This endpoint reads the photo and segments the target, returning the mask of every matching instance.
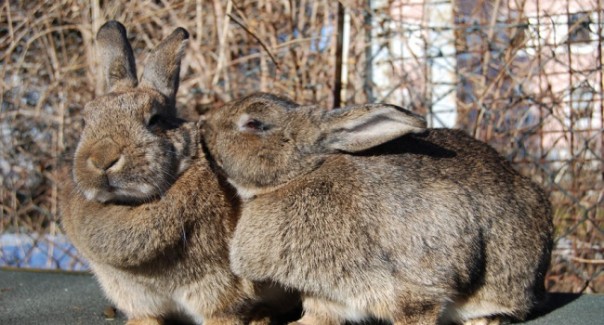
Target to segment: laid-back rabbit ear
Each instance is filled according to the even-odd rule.
[[[129,88],[136,87],[137,83],[135,60],[131,46],[128,41],[125,27],[118,21],[112,20],[105,23],[99,30],[96,37],[100,61],[103,71],[106,90],[109,92],[119,88]]]
[[[179,84],[180,66],[186,43],[189,37],[189,33],[184,28],[177,28],[174,32],[161,42],[157,47],[150,55],[144,69],[141,81],[141,86],[152,87],[170,99],[174,101]]]
[[[334,150],[348,152],[359,152],[377,146],[409,133],[421,133],[426,127],[426,123],[423,118],[407,110],[393,105],[379,104],[356,105],[330,111],[324,115],[322,129],[325,133],[322,139],[322,147],[327,150]]]

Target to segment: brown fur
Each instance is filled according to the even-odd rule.
[[[135,76],[134,59],[122,25],[112,20],[101,27],[97,37],[109,92],[86,105],[86,124],[74,157],[73,180],[64,185],[62,203],[63,227],[77,248],[89,259],[91,268],[108,297],[128,316],[129,324],[161,324],[164,316],[176,314],[188,315],[194,322],[208,324],[245,324],[254,320],[256,307],[264,303],[263,289],[266,285],[253,283],[235,276],[229,269],[228,248],[238,217],[236,198],[228,193],[211,169],[201,147],[196,125],[176,119],[174,100],[178,85],[179,66],[188,34],[184,29],[177,29],[152,53],[139,86]],[[271,293],[286,294],[283,290],[272,288]],[[269,323],[267,319],[253,324]]]
[[[231,264],[235,273],[251,280],[274,281],[303,292],[305,315],[297,324],[339,324],[345,320],[357,320],[372,316],[402,324],[432,324],[504,317],[524,318],[543,293],[543,278],[549,262],[552,231],[550,205],[542,190],[513,170],[508,162],[487,145],[459,131],[444,129],[426,129],[424,120],[398,107],[377,104],[357,106],[328,111],[313,107],[298,107],[292,102],[267,94],[257,94],[234,102],[209,113],[201,127],[210,152],[243,199],[242,213],[231,248]]]

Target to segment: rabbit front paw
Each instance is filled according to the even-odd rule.
[[[477,318],[468,320],[463,323],[463,325],[498,325],[502,324],[500,318],[498,317],[480,317],[482,318]]]
[[[228,316],[224,317],[214,317],[204,320],[203,325],[244,325],[244,321],[239,318],[234,316],[230,317],[231,316]],[[250,325],[254,324],[256,323],[250,323]]]
[[[139,318],[131,319],[126,322],[126,325],[164,325],[163,320],[153,317],[148,317],[144,318]]]
[[[340,325],[340,322],[335,320],[320,319],[316,317],[306,314],[300,319],[294,322],[289,323],[288,325]]]
[[[270,318],[268,317],[264,317],[266,318],[258,319],[250,320],[249,325],[267,325],[271,324]]]

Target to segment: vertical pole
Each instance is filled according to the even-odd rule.
[[[536,48],[537,65],[539,70],[538,74],[539,108],[538,106],[539,112],[539,162],[542,180],[542,184],[545,185],[547,176],[546,168],[545,164],[547,159],[544,144],[544,133],[545,123],[544,104],[542,103],[543,95],[544,82],[543,80],[544,76],[542,58],[541,33],[541,11],[540,0],[536,0],[537,37]]]
[[[576,177],[576,168],[575,145],[575,129],[574,122],[575,116],[572,93],[574,82],[574,73],[572,65],[573,65],[572,52],[570,33],[567,34],[566,47],[568,59],[568,72],[570,89],[568,103],[566,103],[569,110],[569,126],[570,148],[570,158],[569,156],[571,171],[571,193],[576,196],[578,184]],[[568,0],[566,3],[566,10],[567,26],[569,26],[568,20],[570,19],[570,4]]]
[[[374,102],[375,98],[373,91],[373,32],[372,28],[373,24],[373,15],[371,3],[372,0],[366,0],[367,6],[364,17],[365,33],[366,44],[365,51],[365,64],[364,89],[365,94],[367,102]]]
[[[598,62],[595,66],[599,66],[600,90],[599,102],[600,106],[600,147],[600,162],[602,178],[602,182],[604,182],[604,95],[602,94],[604,91],[604,73],[602,67],[604,61],[602,51],[602,35],[604,35],[602,22],[604,18],[602,14],[603,9],[602,6],[602,1],[597,1],[598,25]]]
[[[427,93],[426,98],[430,127],[445,127],[452,128],[456,126],[457,118],[456,91],[458,79],[455,69],[452,70],[448,67],[457,67],[457,60],[455,42],[455,30],[449,26],[455,26],[454,1],[429,0],[424,3],[425,20],[426,25],[435,27],[426,32],[424,52],[425,57],[424,70]],[[440,54],[433,55],[435,47]]]
[[[341,96],[342,88],[342,74],[343,56],[344,34],[344,15],[345,11],[344,7],[341,2],[338,2],[337,19],[337,31],[336,54],[336,58],[335,62],[336,66],[334,87],[333,94],[333,108],[340,107],[342,100]]]

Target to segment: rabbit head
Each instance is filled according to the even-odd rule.
[[[286,99],[268,94],[258,93],[227,104],[223,107],[210,111],[200,123],[210,152],[227,175],[242,197],[269,190],[298,176],[310,172],[319,165],[327,154],[338,152],[360,152],[389,141],[408,133],[422,132],[426,126],[425,119],[399,107],[385,104],[369,104],[353,106],[331,110],[327,110],[314,106],[300,106]]]
[[[77,188],[88,200],[133,203],[146,201],[159,195],[166,190],[182,171],[188,167],[196,149],[196,131],[191,127],[182,127],[182,121],[176,118],[175,97],[178,88],[180,65],[188,37],[186,29],[178,28],[169,36],[150,54],[140,82],[137,80],[134,56],[123,25],[116,21],[109,21],[99,29],[96,39],[107,93],[88,103],[84,110],[85,127],[75,152],[73,175]]]

